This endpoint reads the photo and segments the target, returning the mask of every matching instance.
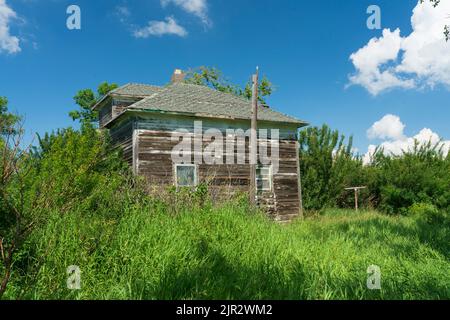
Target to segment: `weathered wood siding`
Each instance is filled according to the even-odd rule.
[[[194,126],[196,121],[201,121],[203,132],[212,129],[217,129],[221,131],[225,134],[227,130],[246,130],[250,129],[250,121],[240,120],[231,120],[226,118],[222,119],[208,118],[197,118],[194,120],[190,117],[179,115],[163,115],[155,113],[148,113],[142,112],[136,119],[137,123],[135,128],[145,130],[157,130],[171,132],[178,131],[181,129],[186,130],[190,132],[194,132]],[[297,140],[297,129],[281,123],[277,124],[260,121],[258,124],[258,129],[279,129],[279,138],[283,140]]]
[[[127,107],[139,100],[140,99],[120,98],[116,97],[107,99],[99,111],[99,124],[101,128],[104,127],[115,118],[125,111]]]
[[[300,205],[297,170],[297,148],[296,141],[290,140],[280,140],[279,145],[279,170],[272,178],[272,191],[258,192],[257,201],[260,206],[267,209],[267,212],[279,220],[289,220],[299,215]],[[146,130],[140,129],[135,132],[136,137],[137,159],[136,173],[146,177],[149,183],[155,185],[175,185],[174,167],[171,155],[173,149],[180,141],[172,141],[172,132],[155,130]],[[249,142],[247,137],[245,145],[246,155],[246,164],[235,164],[231,165],[225,164],[227,155],[224,145],[224,156],[221,164],[210,165],[202,163],[198,165],[198,171],[199,181],[207,184],[212,197],[217,200],[224,200],[233,196],[238,192],[248,192],[250,183],[250,168],[248,161]],[[202,139],[203,148],[211,143],[210,139],[206,140],[191,133],[192,141]],[[270,140],[265,140],[268,146],[268,154],[271,155]],[[190,164],[195,164],[194,155],[190,153]],[[235,145],[234,154],[236,156],[238,145]]]
[[[130,120],[110,129],[110,134],[112,142],[114,146],[122,149],[124,159],[132,166],[133,164],[133,137],[134,121]]]
[[[146,177],[151,184],[168,185],[175,185],[174,168],[172,157],[172,150],[180,141],[172,141],[172,133],[165,131],[143,130],[137,130],[137,142],[138,154],[137,173]],[[222,160],[223,164],[218,164],[210,165],[202,163],[198,163],[198,169],[199,181],[207,183],[212,194],[221,198],[234,195],[237,191],[244,191],[248,190],[250,169],[248,165],[242,165],[236,164],[230,165],[226,164],[226,154]],[[199,143],[201,139],[203,148],[211,142],[191,133],[192,143]],[[195,164],[194,153],[189,153],[190,160],[185,164]],[[234,150],[237,151],[237,145]]]
[[[112,120],[112,115],[113,117],[112,110],[112,103],[110,98],[105,104],[99,111],[99,125],[101,128],[103,127]]]
[[[299,189],[297,169],[299,164],[297,160],[297,156],[298,150],[296,141],[288,140],[281,140],[279,150],[280,157],[279,168],[279,172],[273,176],[274,195],[276,200],[276,209],[279,220],[289,220],[299,215],[300,209]]]
[[[194,118],[154,115],[145,117],[125,117],[110,130],[114,144],[123,149],[124,157],[133,167],[135,173],[145,177],[150,184],[157,187],[175,186],[174,165],[172,159],[172,150],[180,141],[171,137],[182,128],[192,139],[192,144],[201,142],[203,149],[212,142],[203,135],[208,129],[216,128],[224,132],[228,129],[240,129],[247,130],[248,123],[238,121],[207,119],[203,121],[203,131],[199,134],[194,132]],[[279,153],[279,167],[278,172],[272,176],[272,190],[257,193],[257,203],[276,219],[281,221],[290,220],[300,214],[300,200],[298,170],[298,160],[297,129],[286,127],[280,128]],[[245,148],[245,164],[226,165],[228,155],[225,144],[222,164],[210,165],[201,163],[197,165],[199,182],[207,184],[211,196],[218,201],[233,197],[238,192],[248,192],[250,183],[250,167],[248,163],[249,137],[245,137],[245,145],[237,144],[239,140],[242,144],[242,138],[235,140],[235,136],[228,136],[236,142],[233,154],[236,160],[238,149]],[[263,140],[259,138],[258,143],[266,142],[268,156],[272,155],[270,138]],[[194,154],[190,153],[188,164],[195,164]],[[272,128],[273,124],[260,124],[260,127]],[[224,143],[226,139],[224,133]]]

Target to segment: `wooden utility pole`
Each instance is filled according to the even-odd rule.
[[[304,218],[303,202],[302,193],[302,182],[301,178],[300,161],[300,146],[298,141],[296,141],[296,159],[297,167],[298,187],[299,207],[299,213],[301,218]]]
[[[357,211],[359,210],[358,203],[359,190],[368,188],[364,186],[360,186],[362,187],[355,187],[345,188],[345,190],[354,190],[355,198],[355,211]]]
[[[256,204],[256,173],[258,141],[257,134],[257,123],[258,101],[258,85],[259,69],[257,66],[256,73],[252,77],[252,116],[251,123],[250,146],[250,180],[250,203],[254,205]]]

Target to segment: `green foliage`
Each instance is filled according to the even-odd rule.
[[[87,213],[81,205],[64,214],[54,211],[47,213],[45,224],[34,232],[17,262],[16,275],[6,297],[13,299],[281,299],[448,299],[449,267],[448,244],[437,242],[432,236],[438,232],[448,232],[436,225],[427,225],[426,230],[420,229],[413,218],[396,218],[383,216],[373,212],[359,213],[327,210],[322,217],[285,226],[272,223],[261,214],[246,211],[238,201],[217,207],[182,210],[176,215],[170,215],[163,207],[126,196],[121,203],[109,202],[109,208],[120,207],[121,215],[111,216],[107,207]],[[367,290],[367,267],[373,264],[380,265],[383,274],[381,291]],[[68,290],[66,286],[68,265],[78,265],[81,270],[81,291]]]
[[[371,174],[371,179],[367,182],[370,186],[370,191],[374,197],[379,208],[385,212],[392,214],[402,213],[406,214],[409,208],[416,203],[426,203],[434,205],[439,209],[449,210],[450,206],[450,164],[449,157],[444,157],[439,144],[433,145],[430,143],[423,145],[416,144],[412,151],[404,152],[401,156],[388,155],[384,155],[382,149],[377,153],[374,161],[367,169]]]
[[[18,116],[13,114],[8,111],[8,99],[5,97],[0,96],[0,141],[4,135],[11,133],[17,133],[15,128],[16,124],[22,119]],[[0,147],[1,145],[1,140],[0,142]]]
[[[438,210],[434,205],[427,203],[414,203],[408,210],[410,215],[415,216],[424,216],[438,212]]]
[[[74,121],[78,120],[83,124],[87,123],[91,124],[98,121],[98,116],[97,112],[92,110],[92,108],[96,103],[100,99],[111,91],[117,88],[119,86],[114,83],[110,84],[105,81],[98,86],[96,95],[91,89],[86,89],[78,91],[78,92],[74,98],[75,102],[79,107],[79,110],[70,111],[69,115]]]
[[[408,210],[416,203],[427,203],[435,206],[440,210],[448,211],[450,207],[450,155],[444,155],[442,151],[442,144],[421,144],[417,143],[413,149],[398,156],[384,154],[383,150],[378,150],[374,156],[374,161],[369,165],[363,165],[361,158],[352,153],[352,138],[346,145],[344,136],[324,125],[322,128],[312,127],[301,131],[299,140],[300,144],[300,163],[302,178],[304,207],[308,210],[319,210],[329,207],[354,207],[353,193],[345,190],[346,187],[367,186],[360,194],[360,206],[379,209],[389,214],[408,214]]]
[[[416,218],[421,219],[422,219],[426,222],[432,224],[441,222],[445,220],[445,214],[440,212],[434,205],[427,203],[415,203],[409,208],[408,213]]]
[[[78,132],[70,128],[58,131],[40,138],[40,147],[33,150],[32,167],[27,183],[27,203],[41,209],[53,209],[57,208],[61,211],[71,207],[75,202],[90,200],[90,205],[96,207],[102,196],[100,192],[104,186],[121,185],[123,176],[114,174],[127,171],[127,167],[123,162],[118,151],[113,149],[110,145],[108,135],[103,131],[99,131],[88,125],[84,125]]]
[[[6,97],[0,97],[0,238],[5,237],[11,233],[10,227],[14,225],[15,217],[10,207],[15,202],[17,202],[17,195],[13,195],[6,197],[6,193],[10,191],[14,193],[15,189],[10,187],[18,173],[15,169],[16,164],[23,162],[21,158],[22,153],[19,149],[19,136],[23,131],[20,125],[21,117],[13,114],[8,111],[8,101]]]
[[[345,144],[345,137],[336,130],[331,130],[326,124],[321,127],[310,127],[300,132],[299,142],[300,148],[300,169],[302,174],[303,196],[303,201],[305,209],[310,210],[319,210],[327,207],[342,206],[347,206],[349,203],[353,203],[353,194],[345,190],[346,187],[358,186],[365,182],[362,173],[362,162],[359,158],[355,158],[352,151],[352,136]]]
[[[247,82],[244,88],[231,83],[224,77],[222,72],[216,68],[203,66],[188,71],[186,77],[185,82],[187,83],[206,86],[222,92],[228,93],[248,99],[252,99],[252,84],[251,79]],[[266,97],[269,97],[273,92],[273,84],[264,75],[259,84],[259,94],[258,99],[260,103],[265,104],[266,102]]]

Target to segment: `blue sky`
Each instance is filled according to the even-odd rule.
[[[410,21],[418,1],[360,0],[289,1],[261,0],[122,0],[118,1],[58,0],[0,0],[0,27],[7,26],[8,34],[0,33],[0,38],[9,37],[9,45],[0,46],[0,95],[9,97],[11,109],[25,115],[27,131],[41,133],[73,124],[67,113],[75,108],[72,97],[81,88],[95,88],[102,80],[117,83],[138,82],[161,85],[167,83],[175,67],[185,69],[202,65],[218,67],[233,82],[244,84],[257,66],[278,87],[268,103],[276,109],[308,121],[313,125],[325,123],[347,135],[354,134],[355,146],[364,154],[369,145],[402,140],[415,136],[425,128],[445,139],[450,140],[450,79],[446,76],[450,62],[443,57],[450,52],[450,43],[445,43],[440,27],[436,35],[442,42],[436,50],[418,50],[424,43],[430,36],[414,32]],[[381,28],[388,28],[393,32],[384,34],[382,30],[368,30],[366,23],[369,16],[365,11],[372,3],[381,7]],[[81,30],[68,30],[66,26],[66,9],[71,3],[81,7]],[[362,50],[353,60],[349,57],[368,44],[373,37],[380,38],[379,43]],[[417,11],[418,23],[428,21]],[[377,120],[379,125],[368,135],[368,131]],[[391,50],[396,58],[382,56]],[[417,53],[430,52],[425,58],[418,57]],[[15,13],[3,16],[7,7]],[[446,11],[448,3],[435,12]],[[396,116],[379,121],[388,114]],[[400,28],[400,37],[392,31]],[[402,49],[395,48],[401,42]]]

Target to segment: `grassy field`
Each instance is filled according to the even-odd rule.
[[[287,225],[276,224],[238,204],[228,204],[219,208],[208,207],[169,215],[164,208],[152,206],[147,210],[126,206],[121,217],[85,214],[82,210],[62,216],[56,213],[50,216],[46,224],[32,235],[16,264],[16,270],[5,298],[17,299],[304,299],[450,299],[450,239],[448,226],[426,224],[417,219],[404,217],[391,217],[373,212],[361,212],[330,210],[321,215]],[[81,270],[81,291],[68,291],[66,268],[71,265],[78,265]],[[381,290],[369,290],[366,285],[368,265],[378,265],[381,269]]]

